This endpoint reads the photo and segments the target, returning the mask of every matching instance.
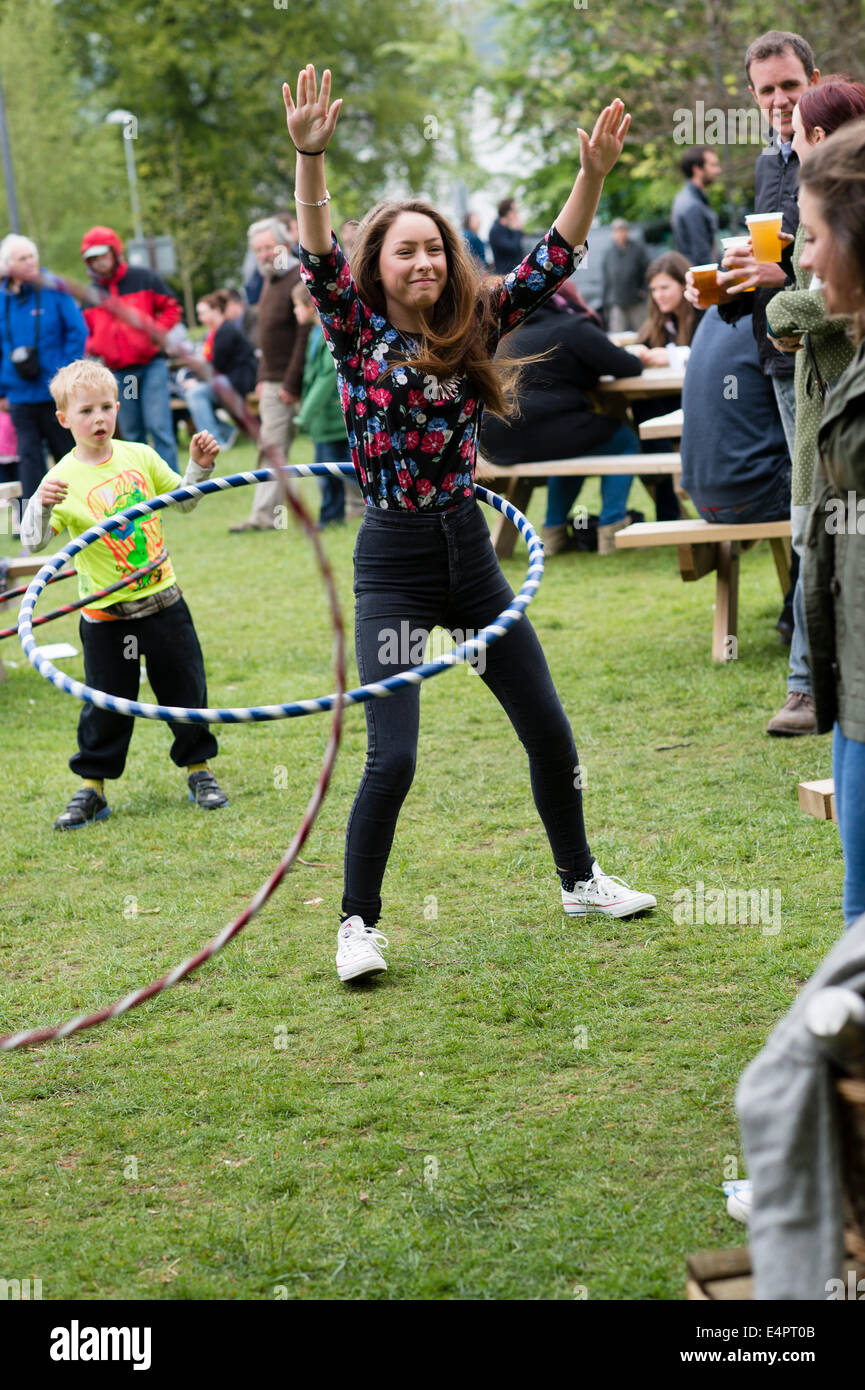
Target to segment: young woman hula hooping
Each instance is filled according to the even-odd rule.
[[[364,217],[352,248],[352,272],[332,232],[323,158],[343,101],[330,99],[331,74],[325,70],[319,91],[312,64],[298,76],[296,98],[283,86],[289,133],[297,150],[296,195],[302,271],[336,362],[341,399],[356,473],[367,504],[355,551],[356,651],[361,680],[370,683],[420,663],[400,636],[440,626],[465,633],[477,632],[513,600],[473,493],[477,437],[483,409],[507,416],[518,364],[492,360],[498,341],[555,291],[585,254],[585,241],[607,173],[616,164],[630,120],[618,99],[600,114],[591,136],[580,129],[581,169],[569,198],[549,233],[504,280],[482,282],[456,229],[423,199],[379,204]],[[589,848],[584,827],[579,769],[573,736],[535,632],[525,617],[487,653],[479,674],[505,710],[528,755],[532,790],[560,878],[563,909],[571,917],[595,911],[620,918],[656,906],[656,899],[602,873]],[[399,813],[414,776],[419,725],[419,688],[413,687],[366,705],[368,740],[366,763],[347,825],[344,891],[336,961],[339,978],[346,981],[387,969],[380,931],[381,887]]]

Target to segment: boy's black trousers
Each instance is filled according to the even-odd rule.
[[[140,658],[146,658],[147,675],[158,704],[195,707],[208,705],[203,656],[188,606],[182,597],[166,608],[143,618],[92,622],[82,618],[79,629],[84,654],[86,683],[93,688],[133,700],[139,698]],[[79,750],[68,762],[73,772],[83,778],[119,778],[123,771],[136,719],[84,703],[77,728]],[[218,753],[218,745],[209,725],[168,722],[174,737],[169,756],[179,768],[208,760]]]

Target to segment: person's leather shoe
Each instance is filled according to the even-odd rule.
[[[774,736],[788,737],[815,734],[817,727],[814,701],[810,695],[795,691],[789,693],[784,705],[767,726],[767,734]]]
[[[545,557],[549,558],[563,552],[568,547],[568,529],[566,523],[551,526],[543,525],[542,530],[542,538]]]

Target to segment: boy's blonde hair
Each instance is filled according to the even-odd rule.
[[[111,371],[102,364],[92,360],[79,359],[60,369],[55,375],[50,383],[50,391],[58,411],[66,413],[70,397],[80,388],[108,389],[116,400],[118,396],[116,379]]]

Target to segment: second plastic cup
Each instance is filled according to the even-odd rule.
[[[698,292],[700,301],[699,308],[705,309],[718,304],[720,297],[720,287],[717,282],[718,263],[690,267],[694,285]]]
[[[750,236],[739,236],[722,238],[721,243],[724,253],[733,249],[746,247],[750,240]],[[723,287],[726,297],[726,291],[730,285],[738,283],[747,278],[747,274],[744,272],[737,277],[737,280],[730,281],[727,286]],[[754,292],[754,285],[742,292],[749,293]]]

